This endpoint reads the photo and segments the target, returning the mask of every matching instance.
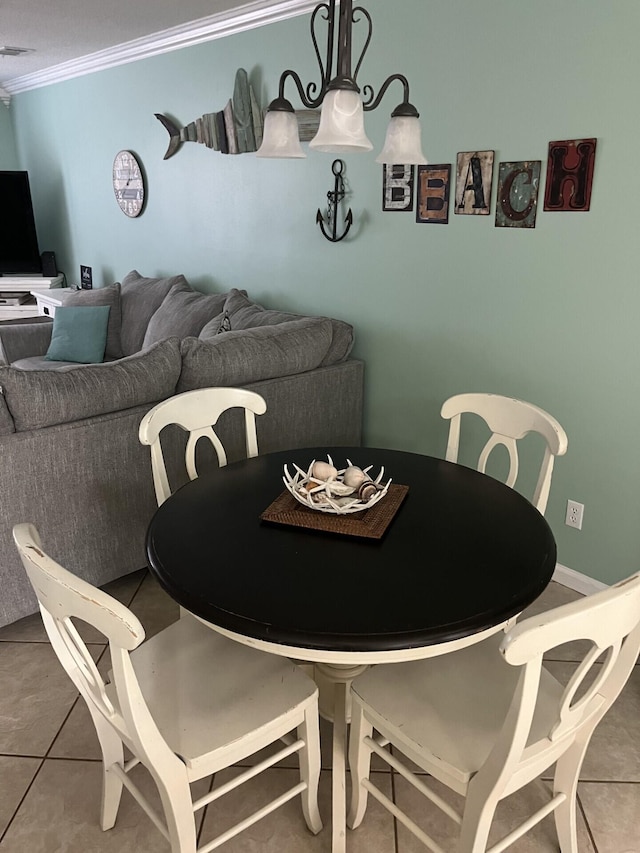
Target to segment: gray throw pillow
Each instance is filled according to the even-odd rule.
[[[245,293],[232,287],[224,304],[224,309],[228,312],[233,330],[237,330],[301,319],[303,315],[267,309],[251,300]]]
[[[155,345],[145,351],[117,361],[61,368],[57,370],[27,371],[8,366],[0,366],[0,386],[18,432],[46,427],[54,424],[70,422],[130,408],[147,403],[151,404],[171,396],[175,391],[181,368],[180,343],[177,338],[172,338]]]
[[[107,341],[104,356],[105,360],[122,358],[124,354],[121,343],[121,286],[118,282],[108,286],[90,290],[80,290],[67,295],[64,302],[64,307],[87,306],[109,306],[110,310],[107,331]]]
[[[200,340],[206,340],[215,336],[221,333],[227,332],[232,330],[231,324],[228,311],[225,310],[207,323],[203,328],[198,336]]]
[[[204,294],[194,290],[185,282],[173,286],[150,320],[142,344],[143,349],[160,340],[175,336],[181,339],[189,336],[197,337],[205,325],[214,317],[218,316],[222,311],[228,294]]]
[[[226,332],[207,339],[186,338],[181,342],[182,369],[177,389],[177,393],[207,386],[235,386],[272,378],[302,373],[318,367],[326,355],[332,339],[332,329],[330,320],[321,318],[301,318],[296,320],[272,326]]]
[[[231,289],[224,306],[229,315],[233,330],[251,328],[302,319],[303,315],[293,314],[271,309],[266,309],[257,303],[252,302],[244,292],[236,289]],[[333,338],[332,343],[320,366],[326,366],[345,360],[352,350],[354,343],[354,333],[353,326],[343,321],[331,318],[323,318],[330,320],[333,330]]]
[[[172,276],[167,278],[150,278],[142,276],[134,269],[122,279],[121,288],[121,308],[122,312],[121,331],[121,342],[124,355],[128,356],[141,350],[149,322],[151,318],[173,286],[178,283],[189,284],[183,275]]]

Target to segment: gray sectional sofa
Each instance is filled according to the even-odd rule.
[[[223,294],[202,294],[192,289],[183,277],[145,278],[133,270],[119,283],[72,297],[79,304],[110,304],[105,362],[94,364],[53,362],[45,358],[54,323],[0,324],[0,594],[0,627],[36,611],[37,606],[11,538],[13,524],[30,520],[37,526],[49,553],[70,569],[97,586],[145,566],[145,531],[156,506],[151,475],[149,450],[138,442],[138,426],[142,417],[157,401],[197,387],[237,385],[258,391],[267,401],[267,413],[257,420],[260,453],[318,445],[359,445],[361,438],[363,394],[363,362],[350,357],[354,331],[350,324],[328,317],[307,317],[265,308],[253,302],[245,291],[233,290]],[[168,430],[163,443],[173,489],[185,482],[181,459],[186,436],[177,428]],[[244,454],[240,411],[225,413],[219,429],[231,462]],[[201,457],[199,471],[215,464],[211,457]],[[274,482],[274,498],[281,487]]]

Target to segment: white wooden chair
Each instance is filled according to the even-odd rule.
[[[512,488],[516,484],[519,468],[517,441],[531,432],[539,433],[547,442],[532,502],[543,515],[546,509],[555,457],[566,454],[568,439],[565,431],[556,419],[535,405],[519,400],[493,394],[479,393],[470,393],[452,396],[442,405],[441,416],[451,421],[445,460],[453,462],[458,462],[461,416],[465,413],[473,413],[484,419],[492,434],[482,450],[478,461],[477,470],[486,472],[487,461],[492,451],[501,444],[505,447],[509,456],[509,470],[505,483]]]
[[[299,754],[300,778],[295,785],[199,849],[200,853],[211,851],[297,795],[301,795],[304,818],[311,832],[318,833],[322,827],[317,802],[320,759],[317,689],[313,681],[286,659],[255,650],[221,636],[193,618],[182,619],[143,643],[145,632],[137,617],[120,602],[61,567],[43,552],[37,531],[30,523],[14,526],[14,540],[39,601],[43,622],[57,656],[88,705],[103,754],[102,830],[114,827],[124,784],[170,843],[172,853],[196,853],[196,812],[289,755]],[[281,739],[287,744],[194,802],[189,784],[236,763]],[[73,623],[75,617],[93,625],[108,638],[113,670],[110,684],[103,680]],[[159,790],[165,821],[156,813],[127,773],[140,762],[148,769]],[[125,763],[123,745],[134,755]]]
[[[159,403],[144,416],[139,426],[139,438],[142,443],[150,446],[153,478],[158,505],[162,504],[171,494],[160,438],[161,430],[173,423],[189,433],[185,454],[186,469],[191,481],[198,476],[196,468],[196,445],[201,438],[207,438],[214,447],[220,467],[227,465],[227,457],[223,444],[213,429],[223,412],[231,408],[245,408],[246,453],[248,458],[258,456],[258,448],[255,416],[266,413],[266,402],[259,394],[241,388],[223,387],[211,387],[184,392]]]
[[[348,825],[355,829],[362,821],[370,792],[431,850],[442,853],[442,848],[370,782],[369,774],[370,756],[374,751],[460,826],[458,853],[484,853],[497,802],[531,781],[557,761],[550,802],[490,849],[490,853],[500,853],[553,810],[562,853],[578,853],[576,830],[576,792],[580,770],[592,733],[623,688],[635,664],[640,647],[640,573],[602,592],[522,621],[510,631],[457,652],[417,662],[375,666],[353,682],[350,763],[353,785]],[[578,639],[590,641],[566,688],[543,667],[543,654],[555,646]],[[465,798],[463,814],[459,814],[404,764],[403,756]]]

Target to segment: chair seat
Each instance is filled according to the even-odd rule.
[[[214,631],[186,612],[177,622],[145,642],[131,653],[131,660],[145,700],[153,718],[172,751],[181,757],[192,780],[201,778],[248,756],[278,738],[278,728],[287,733],[292,728],[287,713],[318,693],[314,683],[294,664],[285,658],[267,654],[232,641]],[[118,709],[118,699],[111,683],[106,687],[110,699]]]
[[[393,721],[394,743],[414,762],[439,779],[444,774],[464,786],[484,763],[495,744],[505,719],[519,676],[518,670],[504,661],[498,649],[505,635],[501,631],[486,640],[454,653],[414,662],[375,666],[354,681],[352,690],[361,700],[375,727],[384,734],[386,721]],[[543,669],[538,700],[528,743],[533,743],[546,736],[557,717],[558,703],[564,689],[550,673]]]

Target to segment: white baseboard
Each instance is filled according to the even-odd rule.
[[[560,564],[556,564],[555,571],[552,580],[575,591],[588,595],[592,594],[607,588],[608,585],[602,582],[585,575]]]

